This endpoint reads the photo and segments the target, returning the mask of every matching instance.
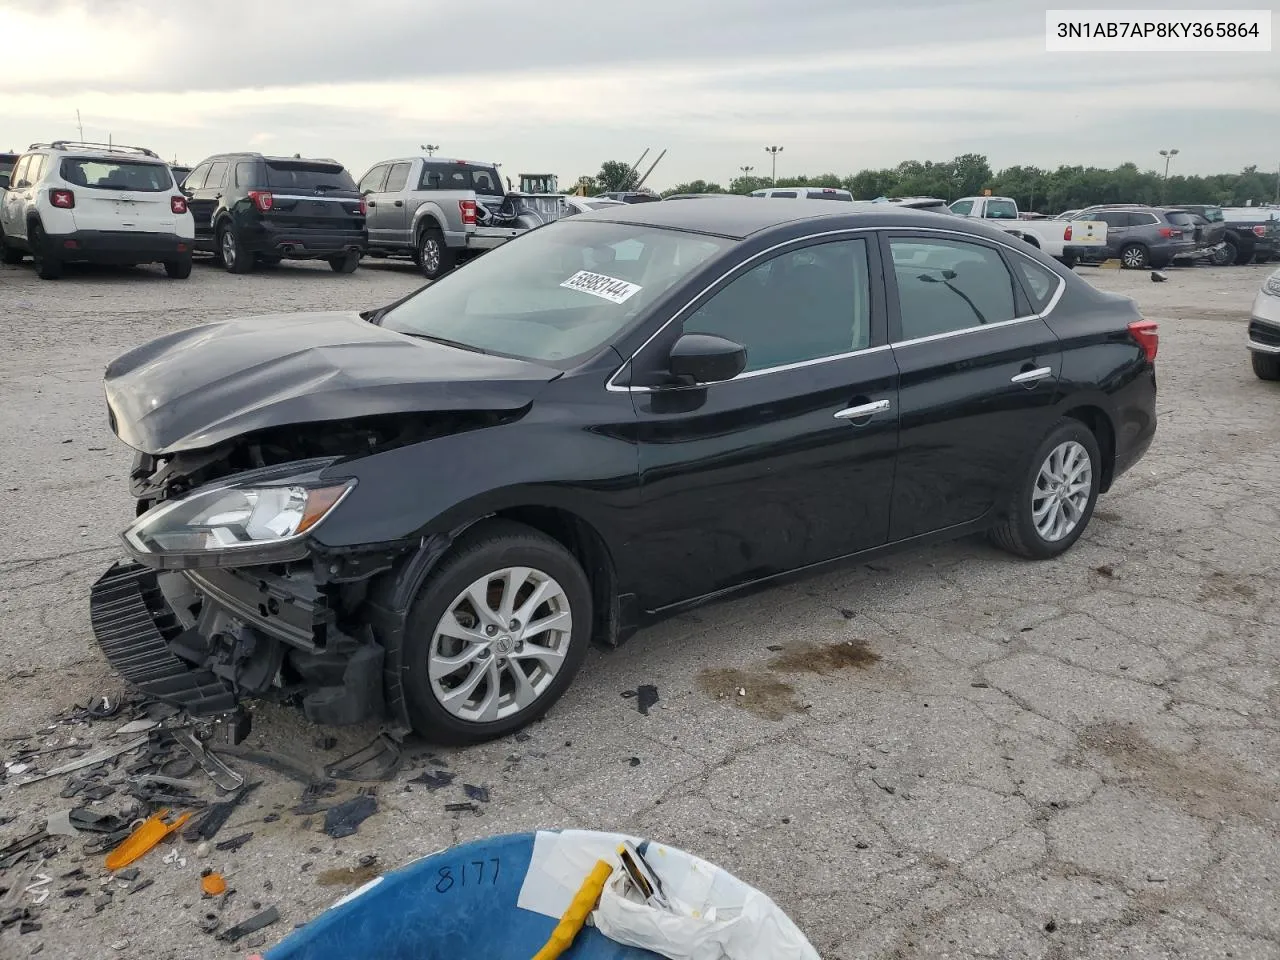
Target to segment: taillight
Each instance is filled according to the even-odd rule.
[[[1259,237],[1264,237],[1266,234],[1266,227],[1262,225],[1257,225],[1252,228],[1252,232]]]
[[[475,225],[477,222],[477,209],[475,200],[460,200],[459,204],[463,225]]]
[[[1174,238],[1182,236],[1182,231],[1178,229],[1167,227],[1163,227],[1159,229],[1160,235],[1165,238]]]
[[[272,193],[269,191],[249,190],[248,195],[259,211],[266,212],[272,210],[273,200]]]
[[[182,196],[176,195],[171,197],[171,211],[177,215],[185,214],[188,210],[186,197]]]
[[[1128,332],[1143,350],[1148,362],[1154,362],[1157,356],[1159,343],[1158,326],[1157,322],[1144,320],[1131,322],[1128,325]]]
[[[367,215],[367,201],[365,197],[361,197],[359,201],[359,214],[363,216]]]
[[[55,207],[65,209],[73,209],[75,206],[75,196],[73,191],[62,189],[52,189],[50,192],[50,202]]]
[[[1072,241],[1072,228],[1071,224],[1067,224],[1065,228],[1063,237],[1064,241]]]

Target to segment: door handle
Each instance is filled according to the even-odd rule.
[[[888,411],[892,405],[889,400],[885,399],[842,409],[834,414],[834,419],[853,420],[871,416],[876,413]]]
[[[1011,379],[1011,383],[1020,384],[1034,383],[1051,376],[1053,372],[1051,367],[1041,367],[1036,369],[1026,370],[1015,375]]]
[[[403,207],[404,204],[402,200],[397,200],[393,203],[395,207]]]

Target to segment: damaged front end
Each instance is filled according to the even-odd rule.
[[[389,715],[402,727],[408,722],[400,709],[386,709],[387,637],[398,638],[403,612],[389,611],[379,592],[392,590],[397,566],[436,544],[413,541],[375,545],[331,554],[309,536],[355,488],[357,481],[342,474],[343,461],[481,425],[474,414],[452,413],[293,428],[286,434],[263,433],[209,450],[179,453],[168,457],[137,456],[131,478],[138,517],[121,537],[131,559],[114,564],[91,588],[90,607],[93,632],[109,662],[127,681],[147,695],[177,705],[196,717],[230,713],[244,698],[299,702],[311,722],[345,726]]]

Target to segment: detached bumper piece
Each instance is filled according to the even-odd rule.
[[[91,588],[90,613],[93,632],[108,661],[128,682],[145,694],[180,707],[195,716],[223,714],[234,710],[237,698],[230,686],[210,671],[193,668],[170,651],[169,643],[184,631],[161,593],[154,571],[134,563],[116,562]]]

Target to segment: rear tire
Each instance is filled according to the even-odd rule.
[[[1251,359],[1253,371],[1258,378],[1265,381],[1280,381],[1280,355],[1271,355],[1251,351]]]
[[[1134,243],[1125,246],[1120,252],[1120,259],[1123,266],[1128,269],[1144,269],[1150,267],[1150,257],[1147,248],[1143,245]]]
[[[328,258],[328,262],[332,270],[337,273],[344,274],[349,274],[354,273],[359,266],[361,258],[360,254],[356,253],[349,253],[344,255]]]
[[[527,526],[509,521],[489,521],[471,531],[426,579],[410,611],[405,634],[401,676],[412,727],[432,742],[461,745],[483,742],[512,733],[543,715],[564,693],[585,658],[592,631],[592,596],[589,581],[577,560],[562,544]],[[520,626],[494,628],[487,641],[485,615],[463,599],[471,586],[491,579],[481,592],[490,611],[497,610],[507,593],[497,575],[514,567],[529,572],[528,589],[537,582],[551,600],[527,612],[529,620],[547,622],[553,615],[568,613],[571,620],[566,630],[530,633],[527,647]],[[489,676],[498,678],[493,689],[510,700],[493,704],[494,711],[508,710],[507,716],[484,721],[461,715],[481,710],[490,700]],[[533,698],[521,708],[516,702],[522,691],[512,671],[521,671],[526,679],[523,691]],[[442,695],[471,688],[452,709],[442,702]],[[446,658],[456,658],[473,651],[477,656],[450,670]],[[461,631],[470,639],[452,640],[462,617],[476,621]],[[551,656],[535,657],[528,652],[530,646],[544,647]],[[520,613],[525,593],[515,594],[514,613]],[[438,635],[444,623],[451,627],[448,637]],[[473,674],[486,669],[491,672],[482,679]],[[433,659],[436,664],[436,678],[430,677]]]
[[[1056,557],[1070,548],[1088,527],[1098,497],[1102,472],[1102,458],[1097,440],[1091,430],[1077,419],[1065,418],[1057,423],[1038,447],[1007,511],[1006,519],[990,531],[991,540],[1003,550],[1025,558],[1041,560]],[[1061,526],[1052,529],[1055,517],[1064,519]]]
[[[456,252],[447,246],[443,233],[438,227],[426,227],[420,237],[418,247],[418,263],[424,277],[433,281],[448,273],[456,266]]]
[[[1246,265],[1252,262],[1254,254],[1252,249],[1245,251],[1237,246],[1237,251],[1233,261],[1235,265]]]
[[[192,272],[192,259],[189,254],[181,259],[165,261],[163,265],[167,276],[171,279],[175,279],[184,280],[189,278]]]
[[[245,252],[238,236],[233,226],[227,222],[220,226],[217,236],[217,247],[223,264],[227,271],[234,274],[249,274],[254,268],[255,264],[253,254]]]
[[[48,239],[40,224],[33,222],[28,229],[28,239],[37,275],[43,280],[55,280],[61,278],[64,272],[64,266],[61,260],[47,255]]]

